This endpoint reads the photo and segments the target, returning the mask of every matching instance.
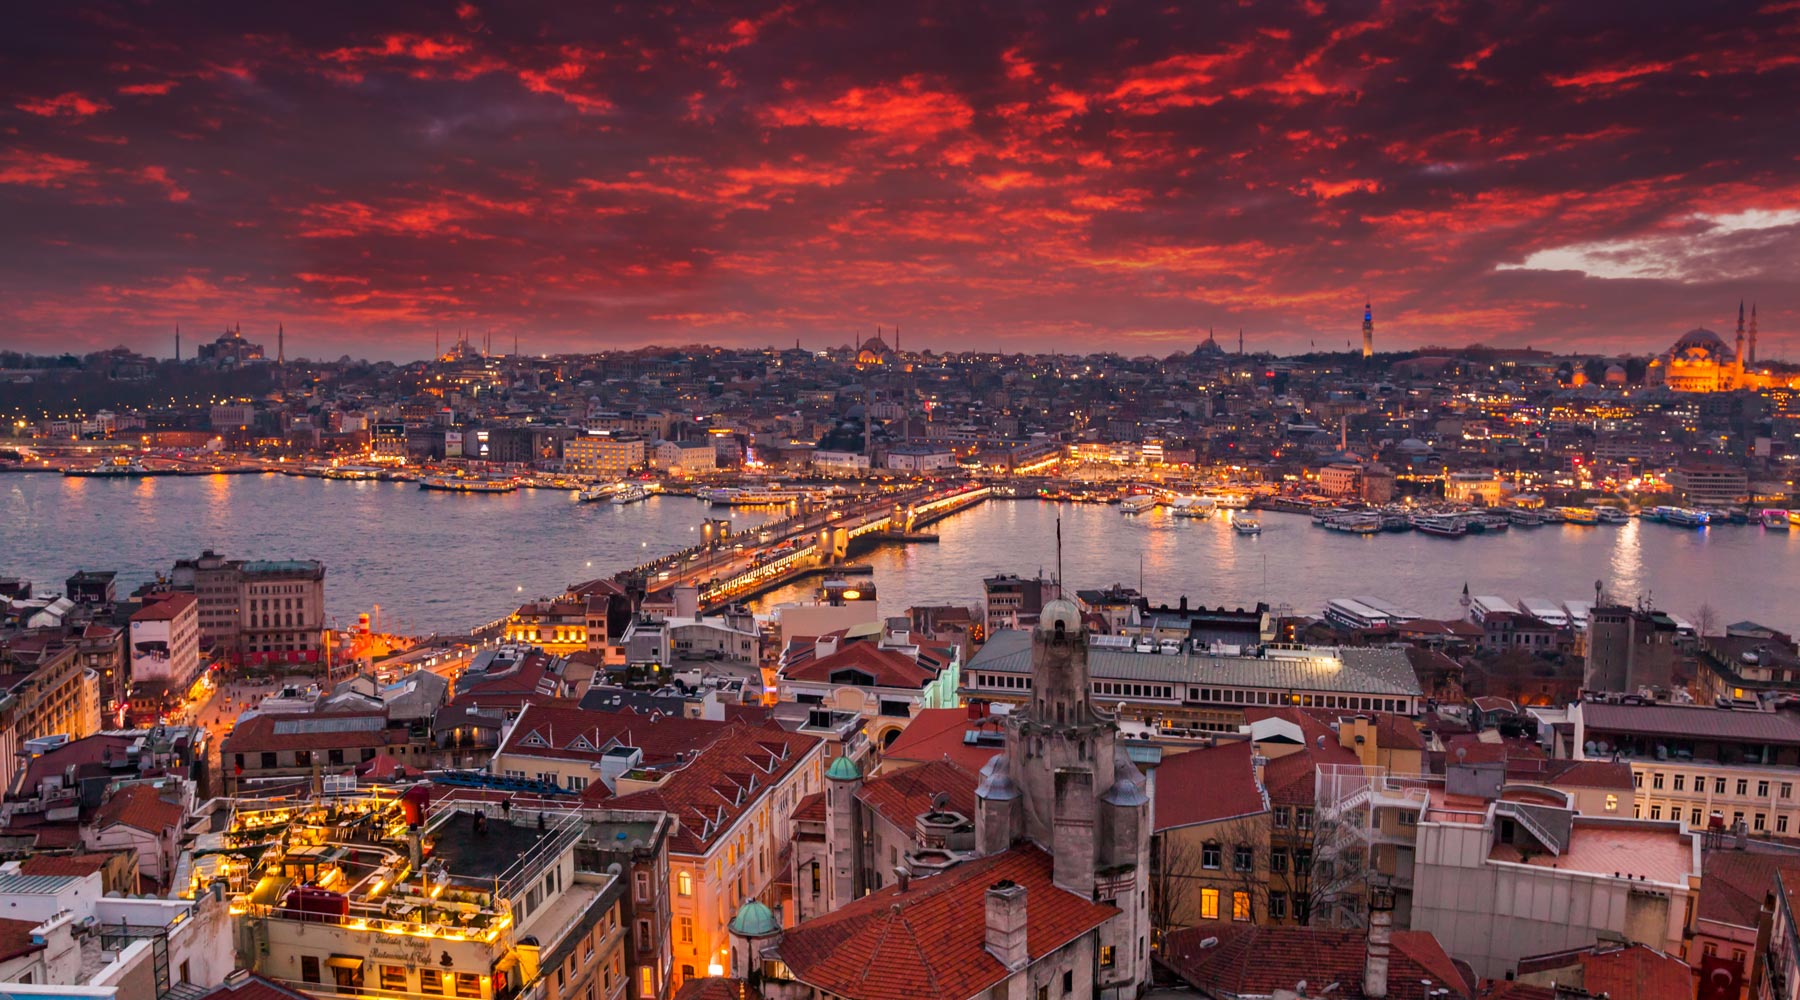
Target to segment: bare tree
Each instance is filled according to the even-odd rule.
[[[1165,831],[1154,838],[1152,842],[1150,884],[1150,915],[1153,931],[1158,938],[1179,925],[1177,921],[1199,889],[1206,872],[1202,865],[1202,847],[1191,839],[1173,836],[1173,831]]]
[[[1209,889],[1218,892],[1216,919],[1257,919],[1267,890],[1269,848],[1265,828],[1253,817],[1244,817],[1206,829],[1204,838],[1174,836],[1175,831],[1165,831],[1153,840],[1150,903],[1152,927],[1159,935],[1172,928],[1189,925],[1195,918],[1206,919],[1201,902],[1202,894]],[[1248,905],[1248,913],[1240,918],[1235,911],[1237,893],[1243,893]]]
[[[1719,624],[1719,612],[1709,603],[1703,602],[1694,612],[1694,618],[1693,622],[1698,637],[1703,639],[1714,633]]]
[[[1360,919],[1360,907],[1352,904],[1364,895],[1368,876],[1367,848],[1349,827],[1350,817],[1311,816],[1302,827],[1297,814],[1296,825],[1275,848],[1286,853],[1273,868],[1269,881],[1270,891],[1286,893],[1293,915],[1301,924],[1325,926],[1355,925]]]

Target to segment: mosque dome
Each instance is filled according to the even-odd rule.
[[[752,939],[771,936],[780,933],[781,929],[779,922],[770,908],[758,900],[750,899],[741,906],[727,927],[731,933],[738,936]]]
[[[1716,333],[1703,328],[1697,328],[1686,333],[1671,347],[1669,354],[1674,359],[1690,362],[1704,362],[1723,363],[1735,359],[1735,354]]]

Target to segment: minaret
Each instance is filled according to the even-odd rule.
[[[181,343],[179,325],[178,323],[175,328],[175,361],[180,363],[181,357]]]
[[[1238,353],[1241,357],[1244,353],[1244,333],[1243,328],[1240,328],[1238,339]]]
[[[1373,353],[1373,340],[1374,328],[1372,316],[1372,307],[1366,300],[1362,329],[1363,342],[1362,347],[1362,356],[1366,359],[1371,358]]]
[[[1757,309],[1756,304],[1752,302],[1748,332],[1748,362],[1754,364],[1756,360],[1757,348]]]
[[[278,347],[277,366],[284,365],[285,361],[284,336],[284,325],[278,322]]]
[[[1735,362],[1738,369],[1742,369],[1745,359],[1746,334],[1744,301],[1740,300],[1740,304],[1736,332],[1735,347],[1736,351]]]

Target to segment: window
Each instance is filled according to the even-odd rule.
[[[420,993],[442,996],[443,990],[442,974],[436,970],[427,968],[420,970]]]
[[[1765,798],[1769,795],[1770,783],[1766,780],[1760,780],[1757,785],[1757,796],[1760,798]]]
[[[1100,949],[1099,965],[1103,968],[1112,968],[1115,963],[1115,948],[1111,945],[1102,945]]]
[[[1726,779],[1722,777],[1715,778],[1715,785],[1714,790],[1715,794],[1723,795],[1726,791]]]
[[[455,995],[466,1000],[479,1000],[482,996],[480,978],[476,973],[458,972],[455,974]]]
[[[1293,853],[1293,866],[1296,873],[1307,874],[1312,871],[1312,853],[1310,849],[1304,848],[1296,848]]]
[[[1702,821],[1700,808],[1691,809],[1689,827],[1696,828],[1700,827]]]
[[[693,878],[691,872],[683,870],[677,873],[677,888],[679,896],[690,897],[693,893]],[[814,891],[818,891],[816,885]]]
[[[1285,892],[1271,892],[1268,897],[1267,907],[1269,916],[1273,919],[1285,919],[1287,908],[1287,896]]]
[[[1753,818],[1753,829],[1760,832],[1766,830],[1766,818],[1765,814],[1761,812],[1756,812]]]
[[[1269,866],[1272,873],[1282,874],[1288,870],[1288,851],[1284,848],[1278,848],[1271,851]]]
[[[277,765],[277,753],[273,752],[262,752],[260,755],[260,767],[267,769],[275,768]]]
[[[1741,811],[1734,811],[1733,814],[1732,825],[1734,829],[1740,824],[1743,823],[1745,814]]]
[[[1036,1000],[1050,1000],[1049,985],[1041,985],[1037,988],[1036,995]]]
[[[1234,921],[1249,921],[1251,917],[1251,897],[1247,891],[1233,891],[1233,903],[1232,912]]]
[[[1788,816],[1785,814],[1779,814],[1776,818],[1776,832],[1784,834],[1788,832]]]
[[[635,898],[637,902],[647,902],[649,898],[649,876],[647,872],[640,871],[635,873]]]
[[[684,916],[679,919],[679,930],[681,943],[686,944],[693,944],[693,930],[694,926],[692,917]]]
[[[1653,774],[1652,779],[1652,788],[1656,790],[1660,790],[1664,788],[1665,777],[1663,773],[1659,772]]]
[[[1793,787],[1791,782],[1782,782],[1779,786],[1779,797],[1784,800],[1791,799]]]
[[[1219,890],[1207,888],[1201,890],[1201,918],[1206,919],[1218,919],[1219,909]]]
[[[344,763],[344,759],[343,750],[335,748],[328,751],[328,763],[335,765],[340,765]]]
[[[1062,992],[1065,996],[1073,992],[1073,974],[1072,970],[1065,970],[1062,977]]]
[[[1234,850],[1234,870],[1241,872],[1250,872],[1254,866],[1254,852],[1250,844],[1238,844]]]
[[[1202,867],[1211,870],[1221,869],[1222,864],[1222,846],[1213,842],[1209,842],[1203,845],[1202,856]]]
[[[385,991],[398,992],[408,992],[408,975],[405,967],[382,964],[380,968],[379,975],[380,988]]]
[[[1290,824],[1290,810],[1288,806],[1276,807],[1273,811],[1273,825],[1277,828],[1287,829]]]
[[[1642,772],[1634,772],[1633,775],[1634,786],[1641,789],[1643,782],[1643,776]]]
[[[320,964],[318,957],[310,955],[302,955],[300,961],[302,981],[309,983],[321,983]]]
[[[1741,778],[1736,780],[1736,795],[1740,797],[1747,796],[1748,792],[1748,779]]]
[[[1295,809],[1295,825],[1298,830],[1310,830],[1312,826],[1313,810],[1309,807],[1299,807]]]
[[[656,991],[653,966],[640,966],[640,992],[646,996],[654,995]]]
[[[1678,791],[1685,791],[1685,775],[1677,774],[1673,776],[1673,790]]]

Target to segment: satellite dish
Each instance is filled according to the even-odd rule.
[[[933,812],[941,812],[946,807],[949,797],[947,792],[940,791],[934,795],[931,801],[931,807]]]

